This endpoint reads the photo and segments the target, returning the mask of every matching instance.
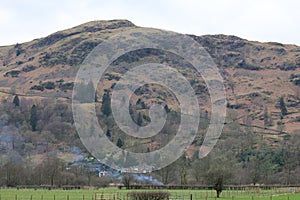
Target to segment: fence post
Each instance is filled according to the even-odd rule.
[[[85,198],[84,199],[84,195],[83,193],[83,198],[82,199],[84,200]]]
[[[41,200],[43,200],[43,193],[41,196]]]
[[[193,200],[193,196],[194,195],[190,194],[190,200]]]
[[[16,193],[15,198],[15,200],[19,199],[18,198]]]
[[[30,200],[32,200],[32,195],[31,193]]]
[[[69,195],[67,195],[67,200],[69,200]]]

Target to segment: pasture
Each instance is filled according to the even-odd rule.
[[[0,189],[0,200],[130,200],[129,192],[136,191],[144,191],[142,190],[129,190],[113,188],[104,188],[106,189],[90,190],[51,190],[17,189]],[[300,193],[286,193],[282,191],[278,190],[277,191],[273,190],[247,191],[235,190],[224,190],[221,195],[220,200],[300,200]],[[214,190],[155,190],[158,191],[168,191],[170,194],[170,200],[209,200],[213,200],[217,199],[216,194]]]

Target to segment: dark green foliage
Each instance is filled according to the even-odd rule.
[[[109,80],[114,80],[118,81],[120,78],[121,77],[114,74],[108,74],[110,73],[106,74],[105,75],[106,79]]]
[[[17,61],[16,63],[17,65],[21,65],[25,62],[21,61]]]
[[[34,70],[38,68],[37,67],[32,65],[29,65],[22,68],[23,73],[24,72],[29,72]]]
[[[72,90],[74,86],[74,83],[72,82],[62,83],[65,81],[62,79],[60,80],[55,82],[49,81],[38,84],[40,85],[35,85],[30,88],[32,90],[36,90],[45,91],[43,90],[47,89],[51,90],[56,88],[57,87],[61,90]],[[82,87],[82,93],[87,92],[87,87]],[[87,96],[83,94],[82,97],[83,98],[87,98]],[[91,87],[90,85],[89,87]]]
[[[26,51],[23,49],[22,49],[21,44],[18,44],[18,42],[14,47],[16,50],[16,56],[18,56]]]
[[[13,104],[16,106],[19,106],[20,105],[20,101],[18,95],[16,95],[13,100]]]
[[[290,79],[299,78],[300,78],[300,74],[296,74],[292,73],[290,76]]]
[[[288,65],[283,65],[279,67],[280,69],[281,70],[286,71],[293,70],[297,69],[297,66],[292,64]]]
[[[102,103],[101,110],[102,112],[105,116],[109,116],[110,115],[112,111],[111,110],[111,99],[110,95],[109,90],[106,90],[104,94],[103,95],[102,99]]]
[[[272,119],[270,115],[269,114],[267,106],[264,111],[264,117],[263,115],[264,121],[264,125],[265,127],[273,125],[272,124]]]
[[[84,42],[83,42],[77,46],[76,46],[72,52],[69,61],[68,59],[68,64],[72,66],[75,66],[81,64],[85,58],[88,54],[90,52],[99,44],[99,42],[91,41],[86,41]]]
[[[285,62],[283,65],[279,66],[279,69],[285,71],[293,70],[297,69],[297,66],[293,63]]]
[[[30,90],[37,90],[44,91],[45,87],[44,89],[44,86],[40,85],[35,85],[31,87]]]
[[[143,100],[141,103],[141,108],[143,109],[147,109],[147,106]]]
[[[167,114],[168,112],[169,114],[170,110],[169,107],[167,106],[169,105],[165,105],[164,108]]]
[[[290,81],[294,83],[296,85],[300,85],[300,74],[296,74],[292,73],[289,78],[290,78]]]
[[[245,62],[245,60],[243,60],[243,61],[237,64],[236,67],[236,68],[240,68],[250,70],[261,70],[262,68],[261,67],[252,65]]]
[[[16,56],[19,56],[21,53],[20,49],[17,49],[16,52]]]
[[[293,82],[295,85],[300,85],[300,79],[294,79]]]
[[[61,51],[56,51],[58,52],[51,52],[45,53],[43,57],[41,57],[39,61],[42,65],[47,66],[54,67],[52,66],[61,65],[65,65],[69,64],[67,56],[66,57],[65,52]]]
[[[110,138],[111,138],[111,134],[109,129],[107,129],[106,134],[107,137]]]
[[[74,83],[72,82],[68,82],[70,83],[59,83],[58,87],[60,88],[58,89],[65,90],[72,90],[74,86]]]
[[[44,38],[32,46],[36,48],[37,47],[49,46],[55,43],[60,40],[69,36],[68,34],[58,33],[54,33],[56,34],[52,34]]]
[[[284,97],[280,97],[279,100],[279,104],[281,112],[281,115],[284,116],[288,114],[285,104],[284,99]]]
[[[138,114],[137,123],[138,126],[142,126],[143,124],[143,115],[140,111]]]
[[[49,81],[47,82],[46,82],[42,84],[44,87],[44,88],[49,89],[55,89],[56,86],[54,82]]]
[[[118,138],[117,143],[116,145],[120,148],[124,146],[124,144],[121,138]]]
[[[130,199],[135,200],[168,200],[170,195],[170,193],[169,192],[161,191],[145,191],[141,192],[131,192],[129,193]]]
[[[21,72],[20,70],[12,70],[10,71],[5,73],[4,76],[5,77],[6,77],[10,76],[14,78],[18,77]]]
[[[129,106],[129,113],[132,118],[134,117],[134,111],[132,103],[130,101]]]
[[[36,105],[34,105],[31,107],[30,116],[30,123],[32,131],[36,131],[37,129],[36,130],[38,120],[37,109]]]

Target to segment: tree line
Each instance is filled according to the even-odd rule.
[[[77,135],[74,125],[70,102],[46,99],[34,100],[23,97],[15,96],[3,100],[0,106],[0,134],[0,153],[1,157],[0,178],[2,186],[35,185],[100,185],[115,181],[110,178],[100,178],[94,173],[81,166],[69,168],[68,163],[55,157],[50,154],[60,149],[75,146],[80,148],[84,155],[88,154]],[[199,160],[197,150],[203,139],[201,133],[197,135],[193,151],[184,155],[173,164],[150,174],[165,184],[195,185],[211,185],[220,193],[225,184],[282,184],[287,185],[300,183],[299,172],[300,174],[300,133],[296,132],[286,136],[273,143],[266,140],[259,134],[254,132],[251,126],[245,127],[235,122],[226,125],[221,137],[213,151],[205,158]],[[110,98],[110,93],[108,89],[103,96],[101,105],[95,98],[97,114],[100,122],[105,125],[106,136],[120,148],[129,148],[143,152],[153,151],[160,146],[153,147],[153,143],[140,143],[127,138],[121,134],[114,123],[109,106]],[[179,118],[177,112],[167,107],[168,119],[162,131],[157,137],[163,146],[176,130]],[[149,120],[144,110],[150,107],[144,102],[139,99],[137,104],[131,103],[130,112],[133,120],[142,125],[148,124]],[[209,118],[206,111],[202,116],[207,116],[200,122],[206,125]],[[43,155],[43,159],[38,161],[34,159],[37,154]],[[285,112],[284,105],[281,101],[282,112]]]

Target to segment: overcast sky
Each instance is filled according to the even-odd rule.
[[[54,32],[75,26],[89,21],[96,20],[127,19],[139,26],[160,28],[178,32],[198,35],[211,34],[226,34],[235,35],[249,40],[266,41],[273,41],[300,45],[300,1],[296,0],[189,0],[51,0],[47,1],[39,0],[0,0],[0,45],[8,45],[32,40],[36,38],[44,37]]]

